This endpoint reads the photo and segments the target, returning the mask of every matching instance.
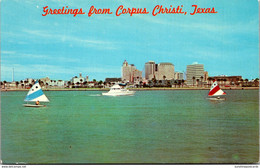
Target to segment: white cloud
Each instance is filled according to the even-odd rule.
[[[34,37],[37,36],[41,38],[46,38],[50,40],[64,42],[62,43],[66,42],[70,44],[71,45],[76,44],[83,47],[90,47],[98,49],[107,50],[113,50],[117,49],[117,46],[115,42],[108,41],[104,40],[97,40],[92,38],[92,39],[88,37],[78,37],[66,34],[59,34],[55,32],[53,33],[46,32],[41,30],[33,30],[25,29],[22,31],[28,34],[34,35]]]
[[[10,55],[17,53],[14,51],[1,51],[1,54],[5,54]]]

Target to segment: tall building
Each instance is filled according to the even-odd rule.
[[[142,71],[137,70],[135,66],[133,65],[135,64],[127,64],[129,63],[125,60],[122,66],[122,81],[127,82],[133,82],[137,79],[142,79]]]
[[[184,73],[182,72],[175,72],[174,75],[175,73],[174,78],[176,80],[184,80]]]
[[[208,72],[206,71],[205,70],[204,75],[203,81],[206,82],[208,81],[209,75],[208,77]]]
[[[156,78],[156,80],[169,80],[174,79],[174,65],[171,63],[161,63],[157,64],[153,61],[148,61],[150,62],[145,63],[145,79],[149,80],[153,80],[151,79]]]
[[[191,65],[187,65],[186,73],[186,77],[187,85],[194,85],[192,84],[196,85],[196,82],[198,78],[200,82],[201,81],[201,77],[205,78],[204,77],[204,65],[202,64],[195,63]],[[192,78],[195,77],[195,79]]]
[[[174,79],[174,65],[171,63],[167,63],[167,62],[165,63],[159,63],[158,65],[158,69],[156,73],[155,71],[155,76],[157,80],[170,80]]]
[[[157,65],[158,67],[157,63],[156,65],[154,61],[150,61],[146,63],[145,64],[145,79],[150,80],[150,78],[153,78],[154,76],[155,71],[157,71]]]

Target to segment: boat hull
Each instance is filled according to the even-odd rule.
[[[127,91],[129,92],[121,93],[122,92],[118,93],[120,92],[116,93],[109,93],[111,92],[106,93],[102,93],[103,96],[128,96],[133,95],[136,93],[133,91]]]
[[[206,99],[217,101],[226,100],[226,98],[222,98],[210,97],[212,98],[208,98]]]
[[[46,105],[41,105],[27,104],[23,104],[24,107],[36,107],[34,108],[42,107],[46,107]]]

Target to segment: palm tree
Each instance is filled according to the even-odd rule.
[[[41,87],[44,86],[44,82],[41,80],[39,80],[39,83]]]
[[[224,85],[226,85],[227,78],[226,80],[226,78],[222,79],[224,80]]]
[[[220,79],[217,79],[218,85],[220,83]]]
[[[202,86],[203,80],[203,76],[199,77],[201,78],[201,88]]]
[[[167,79],[166,78],[165,74],[163,77],[163,80]]]
[[[208,82],[208,86],[212,84],[211,83],[212,78],[210,77],[207,78]]]
[[[255,86],[258,87],[259,81],[258,83],[259,79],[260,78],[256,78],[254,81]]]
[[[155,77],[153,78],[152,79],[153,84],[156,84],[157,82],[156,78]]]
[[[197,88],[199,85],[199,79],[196,79],[197,84]]]
[[[4,89],[5,87],[7,82],[5,81],[3,81],[4,85]]]
[[[143,87],[143,82],[141,80],[139,83],[140,88],[142,85]]]
[[[181,84],[181,80],[177,80],[177,83],[180,89]]]
[[[80,83],[82,87],[82,85],[83,79],[80,79]]]
[[[184,80],[184,79],[181,80],[182,86],[183,87],[185,81]]]
[[[223,83],[224,79],[222,78],[220,80],[223,87]]]
[[[170,87],[171,87],[171,83],[170,80],[167,80],[167,86]]]
[[[247,87],[248,85],[248,79],[245,79],[246,85]]]
[[[18,88],[19,82],[17,81],[14,83],[16,84],[16,88]]]
[[[87,86],[87,83],[89,82],[85,81],[83,83],[84,86]]]
[[[195,76],[192,77],[193,81],[193,85],[194,87],[195,77]]]
[[[241,86],[243,86],[243,81],[245,80],[241,79],[240,80]]]
[[[72,81],[68,81],[67,84],[68,84],[68,88],[70,88],[71,82]]]
[[[177,81],[178,80],[174,80],[174,83],[176,89]]]
[[[159,85],[161,88],[162,81],[163,80],[159,80]]]
[[[103,81],[101,79],[98,83],[98,85],[102,85],[103,83]]]
[[[151,88],[151,83],[152,83],[150,79],[148,82],[148,83]]]

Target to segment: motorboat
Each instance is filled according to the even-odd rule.
[[[135,91],[130,91],[121,87],[119,86],[121,85],[116,84],[114,85],[110,88],[110,91],[106,93],[102,93],[102,95],[107,96],[119,96],[130,95],[134,95],[135,93]]]

